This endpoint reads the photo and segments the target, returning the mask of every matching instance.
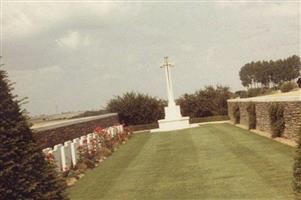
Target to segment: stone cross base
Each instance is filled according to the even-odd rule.
[[[180,111],[180,107],[176,105],[171,106],[165,107],[165,119],[159,120],[158,119],[159,128],[157,129],[152,129],[151,132],[160,132],[176,130],[184,129],[189,128],[196,127],[199,125],[193,125],[189,124],[189,117],[182,117]]]

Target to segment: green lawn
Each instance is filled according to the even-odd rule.
[[[294,149],[290,147],[252,133],[229,124],[211,124],[192,129],[173,132],[157,133],[146,133],[136,134],[131,140],[95,169],[90,171],[74,186],[69,189],[71,200],[91,200],[106,199],[110,200],[125,199],[151,200],[156,199],[281,199],[285,200],[293,199],[291,185],[292,169]]]

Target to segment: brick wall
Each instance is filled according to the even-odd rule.
[[[119,119],[117,114],[113,113],[114,114],[108,114],[99,116],[83,118],[74,121],[61,123],[62,124],[53,125],[40,128],[34,129],[34,136],[41,149],[48,148],[46,147],[51,147],[57,144],[64,143],[65,141],[72,140],[92,132],[96,127],[108,127],[119,123]]]
[[[228,100],[228,114],[230,119],[234,124],[234,120],[233,111],[234,105],[238,105],[240,110],[240,123],[248,127],[249,118],[248,116],[247,107],[250,102],[252,102],[255,104],[256,116],[256,129],[270,133],[271,133],[271,125],[269,115],[269,108],[272,103],[278,103],[284,106],[284,114],[285,128],[283,136],[294,140],[298,140],[296,135],[299,130],[301,126],[301,100],[294,98],[288,98],[287,100],[283,98],[274,98],[270,99],[256,98],[252,98],[250,99],[240,99]]]

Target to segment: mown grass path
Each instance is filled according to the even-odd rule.
[[[137,134],[97,168],[88,172],[76,185],[69,189],[71,200],[97,200],[106,199],[111,200],[120,199],[124,200],[129,199],[145,200],[162,199],[281,199],[286,200],[293,199],[293,193],[291,187],[292,171],[294,148],[254,134],[229,124],[211,124],[188,130],[162,133],[143,133]]]

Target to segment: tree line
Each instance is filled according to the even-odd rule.
[[[227,100],[234,96],[232,92],[231,92],[229,87],[221,86],[220,85],[215,87],[211,86],[207,86],[191,94],[185,94],[176,100],[177,104],[180,105],[181,111],[184,116],[188,116],[192,118],[206,117],[210,116],[227,115],[228,110],[227,107]]]
[[[264,60],[255,62],[253,61],[244,65],[240,70],[239,74],[241,82],[244,87],[251,88],[265,87],[269,88],[271,87],[280,86],[283,82],[287,81],[291,81],[299,76],[299,70],[301,69],[300,56],[294,55],[285,59],[281,59],[274,61],[273,60],[267,61]]]
[[[117,112],[121,121],[127,125],[138,125],[152,123],[157,122],[157,120],[164,118],[164,106],[167,106],[167,102],[164,100],[144,94],[133,92],[128,92],[120,96],[116,96],[108,102],[107,107],[108,112]],[[192,94],[185,94],[176,100],[176,104],[180,105],[182,115],[192,117],[190,118],[195,118],[213,116],[227,115],[227,99],[229,99],[234,95],[230,91],[229,87],[219,86],[214,87],[212,86],[208,86],[204,88],[199,90]]]

